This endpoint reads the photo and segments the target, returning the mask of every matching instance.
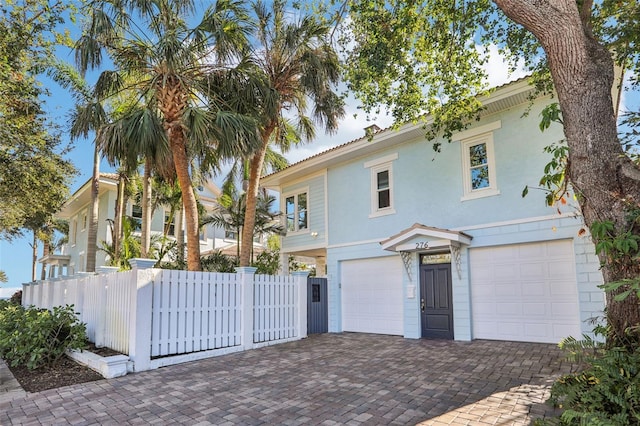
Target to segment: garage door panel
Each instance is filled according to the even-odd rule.
[[[580,328],[574,254],[571,240],[556,241],[497,247],[470,249],[469,254],[472,306],[473,334],[475,338],[544,342],[555,343],[569,335],[579,336],[581,332]]]
[[[402,263],[399,257],[378,258],[343,261],[341,265],[342,306],[343,331],[403,335],[402,275]]]

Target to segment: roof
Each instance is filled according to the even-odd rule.
[[[322,170],[331,165],[351,160],[391,146],[419,138],[424,138],[425,132],[424,127],[430,120],[426,117],[421,121],[380,129],[369,126],[370,131],[359,138],[341,144],[292,164],[277,172],[264,176],[261,180],[261,185],[266,188],[277,189],[285,181],[293,180]],[[478,97],[485,107],[482,115],[492,114],[529,101],[529,95],[535,90],[529,83],[527,78],[523,78],[492,89],[490,95]]]
[[[76,213],[78,209],[89,203],[91,200],[91,187],[92,177],[90,177],[81,187],[72,194],[70,198],[66,201],[56,216],[63,219],[68,219]],[[99,195],[101,195],[117,188],[118,174],[112,173],[100,173],[99,186]]]
[[[428,250],[429,248],[463,244],[469,245],[473,237],[463,232],[427,226],[417,223],[380,242],[383,249],[390,251],[407,251]],[[418,246],[411,244],[406,244],[417,237],[424,237],[430,241],[425,244]]]

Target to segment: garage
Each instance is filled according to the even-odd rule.
[[[469,248],[473,338],[484,339],[555,343],[568,336],[581,336],[573,243],[570,239],[544,242],[483,248]]]
[[[387,257],[341,261],[342,317],[343,331],[399,335],[403,335],[402,262],[400,256]]]

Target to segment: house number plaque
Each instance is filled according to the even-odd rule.
[[[429,247],[429,246],[428,242],[424,241],[414,243],[416,244],[416,249],[428,249]]]

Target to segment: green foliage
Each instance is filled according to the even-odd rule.
[[[8,278],[5,271],[1,270],[0,271],[0,283],[6,283],[8,280]]]
[[[51,366],[64,356],[66,349],[79,349],[84,347],[86,343],[86,326],[78,320],[72,306],[56,307],[51,311],[32,307],[26,308],[14,304],[6,303],[0,306],[0,356],[13,366],[23,365],[30,369]]]
[[[565,348],[571,348],[586,364],[586,368],[579,372],[560,377],[552,386],[550,402],[564,409],[559,421],[561,425],[640,425],[640,349],[631,350],[617,347],[605,349],[593,340],[582,342],[571,340],[565,342]],[[546,421],[537,424],[557,424],[556,422]]]
[[[109,257],[109,266],[117,266],[122,270],[127,270],[131,268],[128,260],[134,258],[140,257],[141,249],[140,238],[134,235],[134,231],[136,224],[135,220],[131,217],[123,217],[122,226],[122,237],[120,241],[120,249],[117,255],[113,242],[109,243],[105,241],[101,241],[100,250],[105,252]],[[111,235],[113,235],[113,221],[109,219],[109,224],[111,227]]]
[[[596,252],[602,254],[614,262],[619,262],[621,258],[630,257],[638,258],[640,236],[633,233],[632,228],[622,233],[616,231],[614,223],[610,221],[603,221],[601,222],[594,222],[591,227],[591,233],[596,242]]]
[[[233,273],[238,265],[237,259],[230,256],[225,255],[219,251],[218,251],[206,256],[201,258],[201,262],[203,271],[216,272]]]
[[[265,250],[259,254],[254,261],[252,266],[257,268],[256,274],[262,274],[275,275],[279,272],[280,268],[280,254],[279,250]]]
[[[57,211],[68,195],[67,188],[75,171],[71,163],[64,159],[64,150],[60,148],[60,139],[57,129],[49,123],[42,107],[42,100],[46,92],[37,81],[37,76],[45,69],[57,43],[68,42],[65,36],[56,32],[56,26],[63,21],[63,15],[68,12],[68,2],[56,2],[50,5],[45,0],[12,2],[0,8],[0,238],[11,238],[22,235],[24,229],[38,230]]]

